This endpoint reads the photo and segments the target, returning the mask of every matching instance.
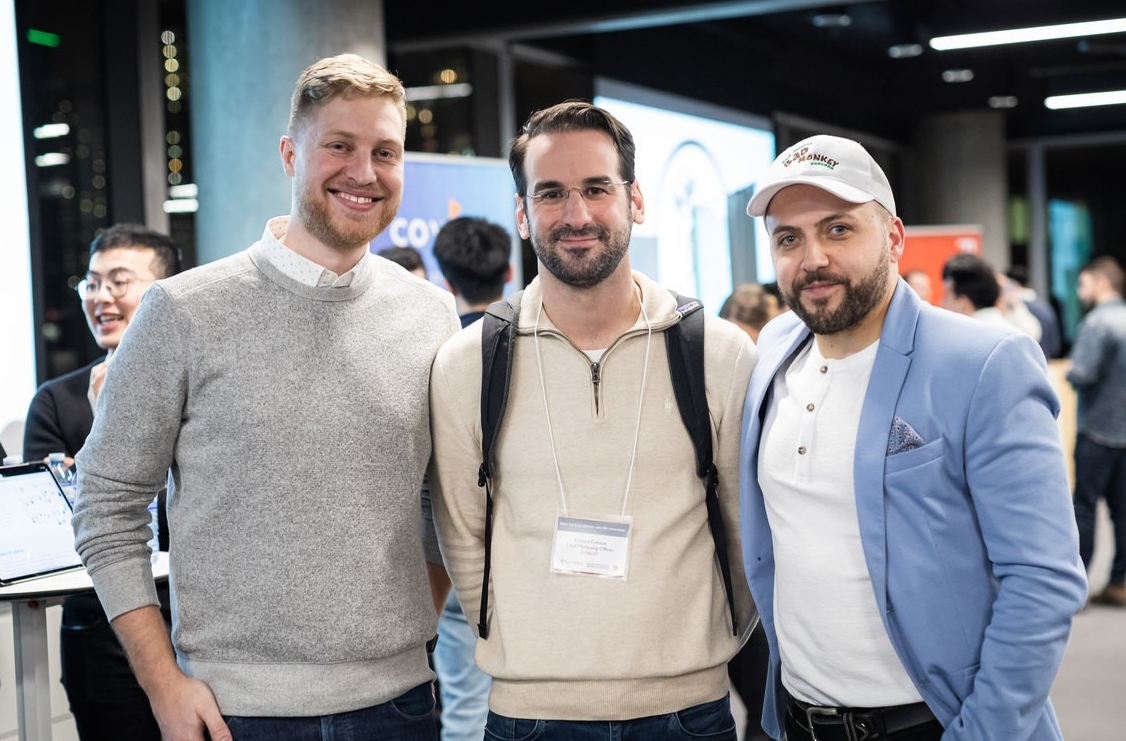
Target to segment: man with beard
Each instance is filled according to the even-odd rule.
[[[1114,257],[1102,254],[1082,268],[1078,278],[1078,298],[1088,312],[1078,328],[1070,356],[1066,378],[1076,389],[1078,400],[1078,422],[1074,453],[1076,479],[1074,505],[1083,563],[1089,566],[1094,552],[1097,507],[1100,497],[1106,502],[1113,524],[1113,559],[1106,587],[1091,597],[1093,603],[1126,608],[1126,304],[1122,298],[1126,286],[1126,272]]]
[[[536,279],[508,301],[519,306],[505,413],[495,447],[491,521],[477,475],[483,450],[480,413],[483,322],[472,324],[441,347],[431,376],[431,412],[434,452],[430,480],[439,539],[455,590],[466,614],[476,619],[484,596],[489,614],[478,630],[476,662],[492,678],[486,738],[556,741],[583,739],[736,739],[736,728],[729,706],[726,666],[757,621],[738,557],[737,460],[745,388],[757,353],[745,332],[715,316],[705,318],[705,384],[737,613],[731,614],[706,510],[704,481],[697,475],[693,443],[678,412],[666,351],[666,330],[682,320],[673,293],[630,268],[628,252],[632,225],[642,223],[646,206],[634,173],[634,142],[628,130],[606,111],[584,102],[570,101],[532,114],[511,147],[510,164],[516,187],[516,224],[521,237],[530,239],[540,267]],[[482,596],[486,528],[491,528],[489,592]]]
[[[904,230],[886,177],[874,159],[856,142],[820,134],[790,147],[775,160],[748,203],[748,214],[764,218],[779,285],[792,312],[771,322],[759,336],[761,356],[748,389],[741,473],[744,561],[772,653],[763,722],[770,735],[796,741],[844,739],[931,740],[1060,739],[1048,694],[1062,657],[1073,615],[1082,607],[1086,591],[1056,418],[1060,404],[1049,384],[1043,352],[1033,339],[924,304],[894,269],[904,250]]]
[[[435,724],[427,644],[435,635],[436,617],[426,561],[440,564],[440,554],[422,552],[420,491],[430,450],[426,389],[433,355],[459,326],[450,295],[369,252],[369,242],[393,220],[401,198],[405,128],[404,90],[398,78],[360,56],[343,55],[314,62],[296,81],[287,133],[280,140],[281,164],[292,180],[292,215],[269,220],[260,241],[237,254],[151,285],[107,372],[91,434],[77,457],[78,494],[74,517],[78,549],[167,740],[315,739],[330,725],[340,741],[379,738],[434,740]],[[172,642],[161,619],[149,562],[147,505],[167,481],[171,541],[170,576],[174,608]]]

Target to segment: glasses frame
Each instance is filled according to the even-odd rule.
[[[152,283],[156,279],[144,279],[130,272],[124,273],[112,273],[104,279],[85,277],[75,285],[75,290],[81,300],[86,301],[91,301],[95,300],[104,287],[108,290],[112,298],[119,299],[126,296],[135,283]]]
[[[571,191],[577,191],[581,199],[588,205],[595,205],[603,202],[600,198],[592,201],[582,192],[587,188],[602,188],[607,189],[607,201],[613,198],[616,194],[616,189],[621,186],[632,186],[633,181],[626,180],[618,182],[590,182],[580,186],[546,188],[539,192],[524,195],[527,199],[537,206],[543,209],[561,209],[570,199]],[[542,200],[548,193],[563,192],[563,197],[557,200],[546,201]]]

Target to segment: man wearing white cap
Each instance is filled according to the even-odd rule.
[[[1029,336],[998,330],[923,303],[895,270],[904,248],[904,231],[887,178],[873,158],[856,142],[824,135],[807,139],[782,152],[759,184],[747,208],[749,215],[764,218],[781,293],[792,310],[764,327],[746,402],[741,474],[744,562],[772,653],[762,726],[777,739],[785,729],[789,741],[1058,739],[1062,737],[1047,695],[1062,657],[1072,618],[1087,597],[1056,418],[1060,404],[1048,383],[1043,352]]]

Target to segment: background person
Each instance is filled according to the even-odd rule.
[[[1020,301],[1037,320],[1041,328],[1039,342],[1048,360],[1058,358],[1063,354],[1063,342],[1062,329],[1057,309],[1051,302],[1040,297],[1030,285],[1027,268],[1022,265],[1012,265],[1005,273],[1005,277],[1009,282],[1010,294],[1013,301]]]
[[[1061,739],[1048,694],[1062,659],[1073,616],[1087,596],[1056,417],[1059,407],[1040,347],[1026,335],[977,323],[923,303],[896,273],[906,237],[887,178],[861,144],[822,134],[797,143],[778,156],[750,198],[748,214],[764,218],[777,279],[792,311],[764,328],[747,398],[740,481],[746,569],[772,652],[764,726],[773,737],[801,741],[817,738],[972,741]]]
[[[430,450],[426,389],[435,349],[458,328],[449,294],[370,254],[368,243],[392,222],[401,201],[406,113],[403,84],[385,69],[359,56],[347,54],[319,60],[301,72],[293,93],[289,126],[279,145],[282,168],[292,180],[292,213],[268,221],[260,240],[244,251],[151,285],[107,374],[90,437],[78,456],[77,547],[168,741],[311,738],[333,725],[337,741],[383,738],[430,741],[436,738],[432,681],[426,648],[436,629],[435,596],[429,587],[420,528],[420,491]],[[171,469],[175,486],[169,496],[174,646],[170,644],[157,608],[145,540],[146,506]]]
[[[1078,296],[1088,313],[1079,326],[1071,351],[1066,378],[1075,387],[1078,397],[1078,421],[1075,448],[1075,517],[1079,531],[1080,552],[1084,566],[1089,566],[1094,551],[1097,504],[1100,498],[1105,499],[1113,524],[1114,554],[1107,586],[1090,599],[1094,603],[1126,608],[1126,304],[1123,300],[1126,272],[1112,256],[1099,256],[1079,271]]]
[[[745,283],[736,287],[723,303],[719,312],[720,317],[734,323],[746,332],[752,341],[756,341],[759,333],[764,325],[781,311],[778,299],[757,283]]]
[[[448,221],[436,235],[433,252],[455,301],[462,327],[468,326],[481,317],[491,303],[503,299],[503,291],[513,274],[510,258],[512,238],[504,228],[483,218],[465,216]],[[474,657],[476,637],[455,594],[451,591],[441,613],[438,627],[439,639],[433,655],[441,701],[441,741],[479,741],[483,737],[488,711],[488,696],[492,679],[477,667]]]
[[[1020,314],[1005,300],[999,275],[989,262],[980,256],[968,253],[959,253],[949,258],[943,266],[943,293],[941,304],[943,308],[969,316],[981,322],[1021,332],[1038,340],[1041,332],[1038,321],[1022,305]]]
[[[752,632],[747,642],[728,664],[728,674],[732,685],[739,695],[745,709],[743,741],[762,741],[768,738],[761,726],[761,721],[768,666],[769,648],[761,623]],[[782,312],[778,296],[757,283],[745,283],[736,287],[721,306],[719,317],[733,322],[747,333],[752,340],[756,343],[760,332],[770,319]]]
[[[632,226],[645,218],[645,201],[635,178],[633,136],[614,116],[586,102],[570,101],[532,114],[512,146],[509,160],[516,186],[516,223],[521,236],[530,240],[540,265],[537,276],[521,294],[506,410],[496,448],[487,637],[478,637],[478,666],[493,678],[486,738],[555,741],[620,738],[681,739],[687,736],[735,740],[736,727],[730,711],[726,666],[756,621],[737,557],[730,562],[736,615],[732,616],[708,524],[704,483],[696,473],[695,450],[675,402],[664,331],[681,319],[672,293],[631,269],[628,253]],[[484,557],[485,497],[476,477],[481,464],[480,415],[482,322],[457,333],[438,353],[431,380],[434,512],[447,567],[466,615],[479,614]],[[705,315],[705,379],[719,478],[719,500],[732,557],[737,549],[737,454],[743,395],[756,354],[749,337],[728,322]],[[617,533],[604,541],[614,557],[566,534],[578,520],[597,533]]]
[[[409,246],[395,246],[382,249],[376,254],[398,264],[410,272],[424,280],[428,277],[421,254],[417,249]]]
[[[919,295],[920,299],[927,303],[933,303],[933,288],[930,276],[925,270],[919,269],[907,270],[903,275],[904,279],[913,290]]]
[[[23,447],[25,460],[45,460],[51,452],[65,452],[69,466],[85,442],[93,423],[95,406],[110,362],[146,290],[155,281],[180,272],[180,250],[169,237],[140,225],[124,223],[111,226],[92,240],[87,274],[77,288],[89,329],[105,356],[82,368],[42,384],[31,400],[25,421]],[[160,741],[160,731],[146,696],[134,676],[124,652],[95,593],[71,595],[63,601],[60,637],[61,677],[79,738],[85,741],[130,739]],[[168,585],[164,582],[156,587],[161,613],[169,630],[171,623]],[[167,531],[162,491],[160,549],[168,551]]]

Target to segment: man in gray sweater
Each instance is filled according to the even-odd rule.
[[[436,617],[426,561],[441,564],[436,549],[423,557],[419,494],[431,446],[428,422],[428,374],[436,349],[459,325],[450,295],[369,252],[369,242],[393,220],[401,200],[405,127],[404,90],[398,78],[359,56],[344,55],[315,62],[297,79],[288,129],[279,146],[283,168],[293,181],[292,215],[270,220],[260,241],[240,253],[153,284],[136,314],[105,382],[91,434],[78,456],[79,492],[74,518],[78,549],[168,741],[320,738],[321,727],[334,727],[337,739],[434,739],[433,695],[425,645],[435,634]],[[171,644],[160,616],[147,550],[148,504],[171,472],[168,521],[176,549],[170,563],[174,618]]]

